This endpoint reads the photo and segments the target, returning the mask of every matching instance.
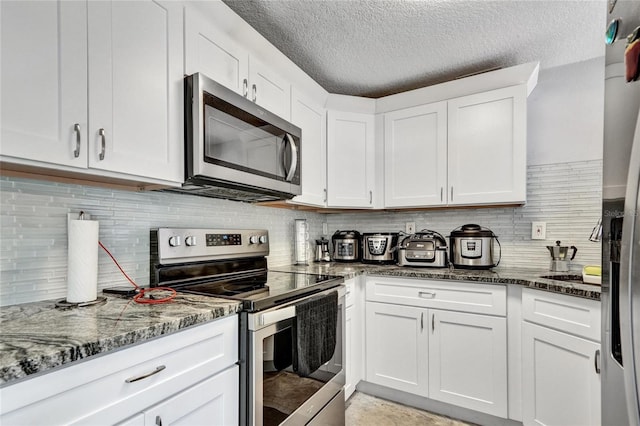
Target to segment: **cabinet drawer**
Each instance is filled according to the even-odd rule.
[[[566,295],[547,292],[525,288],[522,292],[522,312],[524,320],[563,331],[599,342],[601,338],[601,305],[599,301],[584,299]]]
[[[139,412],[141,408],[151,405],[228,367],[238,360],[238,316],[233,316],[195,327],[105,355],[93,357],[85,361],[0,389],[0,398],[2,402],[1,424],[92,424],[113,423]],[[140,380],[133,380],[156,371],[158,372]]]
[[[376,277],[368,277],[366,284],[366,300],[387,303],[469,312],[506,316],[506,285],[470,284],[454,281],[442,281],[415,279]]]

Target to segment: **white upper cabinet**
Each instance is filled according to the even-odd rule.
[[[7,161],[47,167],[72,166],[89,174],[167,182],[183,181],[182,46],[182,7],[174,2],[151,1],[75,2],[30,2],[2,1],[2,157]]]
[[[391,112],[384,115],[384,133],[385,207],[411,207],[441,205],[446,205],[447,171],[447,102],[429,104]]]
[[[449,205],[519,204],[526,202],[526,85],[522,84],[448,100],[385,113],[385,207],[423,207]]]
[[[302,129],[302,147],[301,151],[303,168],[302,178],[302,194],[294,198],[291,202],[322,207],[326,205],[327,198],[326,163],[326,110],[312,99],[293,88],[292,92],[291,111],[292,123]]]
[[[2,1],[0,5],[1,25],[1,138],[0,155],[10,157],[83,168],[87,167],[87,4],[83,2],[54,1],[48,2]]]
[[[527,90],[524,84],[453,99],[448,101],[448,165],[449,205],[473,205],[511,203],[524,203],[526,199],[526,104]]]
[[[243,46],[217,27],[215,22],[211,22],[194,10],[185,8],[185,73],[189,75],[200,72],[217,82],[260,105],[269,111],[287,120],[291,119],[291,84],[286,78],[252,54]]]
[[[329,110],[327,114],[327,176],[328,207],[373,208],[375,178],[375,139],[374,135],[375,121],[373,114],[337,111]]]
[[[183,180],[182,164],[183,160],[183,131],[182,14],[182,6],[170,1],[115,1],[111,2],[89,2],[88,14],[89,42],[89,167],[137,175],[150,176],[178,182]]]

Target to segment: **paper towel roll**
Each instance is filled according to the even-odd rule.
[[[93,301],[97,299],[98,248],[99,222],[90,220],[70,220],[68,223],[68,260],[67,283],[67,296],[66,301],[70,303],[80,303]]]

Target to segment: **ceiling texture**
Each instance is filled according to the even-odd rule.
[[[223,0],[226,4],[330,93],[370,97],[378,97],[439,83],[494,68],[512,66],[539,60],[541,70],[603,56],[607,5],[605,0],[371,0]]]

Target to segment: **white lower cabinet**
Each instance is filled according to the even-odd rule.
[[[506,288],[502,286],[426,280],[371,277],[367,279],[366,296],[366,378],[368,382],[500,417],[507,418],[507,330],[505,314],[506,308]],[[443,307],[469,310],[465,312],[442,309]]]
[[[348,399],[354,392],[358,383],[363,377],[363,361],[364,357],[363,350],[363,318],[362,320],[363,307],[362,296],[359,287],[359,282],[360,278],[353,278],[345,281],[346,291],[345,336],[345,351],[344,355],[345,361],[345,399]]]
[[[527,289],[523,289],[522,355],[522,412],[524,425],[566,426],[581,425],[579,426],[601,425],[601,387],[599,369],[600,346],[599,339],[600,303],[596,301]]]
[[[238,351],[238,318],[233,316],[194,327],[138,345],[71,365],[0,389],[2,408],[0,423],[4,425],[41,425],[64,424],[92,425],[101,424],[140,425],[195,424],[238,425],[239,399]]]

